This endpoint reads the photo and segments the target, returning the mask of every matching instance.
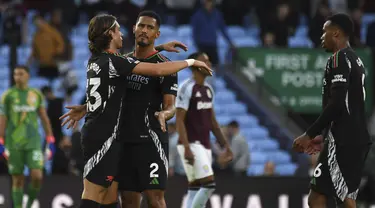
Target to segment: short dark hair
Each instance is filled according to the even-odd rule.
[[[228,125],[228,127],[237,128],[239,128],[239,123],[236,121],[235,120],[231,121]]]
[[[88,31],[89,49],[92,53],[99,53],[109,48],[109,44],[112,39],[111,35],[106,32],[115,30],[115,27],[116,17],[106,14],[99,14],[101,15],[97,15],[90,20]]]
[[[18,69],[22,69],[25,70],[29,75],[30,72],[29,67],[25,65],[17,65],[14,69],[14,70]]]
[[[337,13],[327,18],[327,21],[331,21],[332,24],[338,27],[344,32],[346,36],[351,36],[354,30],[354,25],[352,19],[346,14],[341,13]]]
[[[140,12],[137,18],[137,23],[139,19],[139,18],[144,16],[154,18],[156,20],[157,26],[159,26],[160,28],[161,22],[161,18],[156,12],[149,10],[144,11]]]

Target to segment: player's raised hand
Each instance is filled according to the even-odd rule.
[[[67,129],[74,128],[78,125],[78,121],[82,119],[86,114],[86,106],[84,105],[78,105],[74,106],[66,106],[65,108],[70,110],[58,119],[63,120],[62,126],[68,125]]]
[[[324,140],[322,135],[319,135],[317,136],[313,139],[310,141],[310,145],[308,147],[305,151],[307,154],[311,155],[321,151],[323,142]]]
[[[188,164],[193,165],[194,165],[194,161],[195,161],[194,155],[191,150],[190,147],[185,147],[184,157],[188,162]]]
[[[300,136],[295,139],[293,145],[293,150],[295,150],[297,152],[302,153],[306,151],[310,144],[311,139],[310,138],[307,134],[304,134]]]
[[[218,161],[218,162],[221,167],[221,168],[225,168],[233,159],[233,153],[230,148],[231,147],[227,147],[224,152],[220,155],[219,154]]]
[[[161,128],[162,131],[165,132],[166,132],[166,121],[165,123],[166,118],[165,114],[162,110],[161,112],[155,112],[155,116],[158,120],[160,124]]]
[[[161,45],[162,47],[165,51],[178,53],[181,51],[177,48],[183,49],[181,50],[187,51],[188,49],[188,48],[184,43],[177,41],[172,41]]]
[[[194,60],[194,62],[192,66],[196,67],[202,72],[207,75],[212,76],[213,70],[209,67],[208,67],[206,63],[202,62],[203,61]]]

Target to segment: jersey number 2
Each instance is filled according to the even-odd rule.
[[[96,110],[102,104],[101,95],[96,91],[100,85],[101,83],[101,82],[100,78],[90,78],[88,81],[88,85],[93,87],[90,90],[90,94],[87,96],[89,97],[88,106],[89,111],[92,112]],[[90,99],[91,97],[95,98],[95,103],[92,104],[90,101]]]
[[[150,166],[150,167],[152,170],[150,172],[150,178],[156,178],[160,176],[154,172],[157,172],[159,167],[157,163],[152,163]]]

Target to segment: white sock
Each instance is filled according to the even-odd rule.
[[[191,208],[205,208],[207,203],[207,202],[212,194],[215,190],[215,184],[210,184],[210,185],[203,187],[202,186],[196,194],[193,201]],[[190,208],[189,206],[188,208]]]
[[[186,206],[186,208],[192,208],[192,203],[194,199],[194,198],[197,193],[199,189],[198,188],[194,189],[196,188],[192,189],[189,189],[188,192]]]

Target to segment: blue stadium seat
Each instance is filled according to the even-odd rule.
[[[234,45],[237,47],[255,47],[260,46],[260,42],[259,39],[252,37],[240,37],[242,38],[237,38],[232,41],[234,41]]]
[[[259,37],[260,31],[259,27],[255,26],[254,27],[250,27],[247,31],[247,34],[252,37]]]
[[[250,156],[251,164],[265,164],[268,160],[267,156],[264,152],[260,151],[255,151],[257,152],[250,152]]]
[[[233,119],[236,119],[241,127],[242,128],[254,128],[258,126],[258,118],[252,115],[248,115],[244,113],[240,114],[239,114],[236,116],[232,114]]]
[[[177,33],[179,37],[191,37],[192,35],[192,29],[190,25],[182,25],[177,28]]]
[[[227,29],[228,33],[231,38],[235,38],[244,37],[246,36],[246,32],[244,28],[240,26],[228,26]]]
[[[233,120],[232,119],[230,116],[222,115],[217,114],[216,118],[219,124],[222,125],[226,125]]]
[[[268,160],[272,161],[276,164],[283,164],[291,162],[291,155],[286,152],[281,150],[279,151],[273,151],[267,152],[267,154]]]
[[[234,102],[236,103],[232,103],[220,105],[225,109],[223,109],[223,113],[228,114],[226,115],[231,115],[235,117],[237,117],[237,115],[245,115],[247,112],[247,106],[245,104],[238,102]],[[241,120],[240,118],[237,120]]]
[[[292,163],[288,163],[290,164],[282,164],[276,165],[275,171],[278,175],[283,176],[291,176],[295,174],[297,167],[298,166]]]
[[[37,77],[33,77],[35,78],[30,78],[29,83],[30,87],[31,87],[35,88],[40,89],[45,86],[49,85],[49,80],[45,78]]]
[[[226,39],[220,34],[218,36],[218,46],[220,49],[221,50],[227,49],[228,47],[228,43]]]
[[[307,37],[308,33],[308,27],[306,25],[302,25],[298,27],[297,28],[295,34],[296,37]]]
[[[233,103],[235,101],[236,97],[234,93],[228,90],[229,91],[223,91],[219,93],[217,93],[215,94],[216,98],[215,102],[222,104],[227,103]]]
[[[220,90],[225,89],[226,85],[224,80],[221,78],[215,78],[215,89]]]
[[[363,14],[362,19],[362,25],[366,25],[366,26],[372,22],[375,21],[375,14],[371,13],[365,13],[367,14]]]
[[[162,36],[169,36],[176,37],[177,32],[175,28],[173,26],[167,25],[161,25],[160,28],[160,32]]]
[[[9,56],[10,49],[7,45],[4,45],[0,46],[0,57],[3,59],[7,59]]]
[[[257,126],[259,127],[247,128],[241,128],[242,130],[243,135],[249,140],[260,140],[268,138],[268,134],[269,134],[267,129],[263,127]]]
[[[260,151],[264,151],[277,150],[279,147],[279,143],[277,141],[270,139],[265,139],[263,140],[252,140],[248,141],[250,149],[253,150],[255,149]]]
[[[310,39],[309,39],[305,37],[289,37],[288,43],[289,45],[289,47],[299,48],[300,47],[307,47],[311,48],[313,45]]]
[[[251,164],[247,171],[247,175],[250,176],[259,176],[263,174],[264,172],[264,164]]]

